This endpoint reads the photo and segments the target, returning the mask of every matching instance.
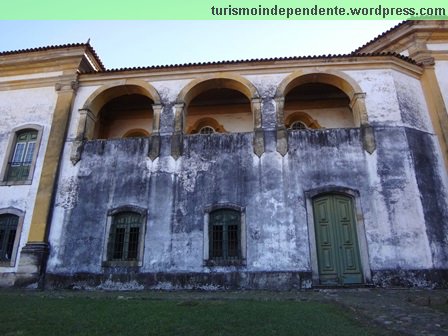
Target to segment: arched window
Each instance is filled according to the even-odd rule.
[[[226,131],[222,125],[215,119],[214,118],[206,117],[207,118],[202,118],[198,120],[197,120],[193,126],[189,128],[188,133],[191,134],[205,134],[222,133],[226,132]]]
[[[123,135],[123,138],[127,138],[144,137],[148,137],[150,133],[143,129],[133,129],[127,132]]]
[[[288,129],[295,130],[308,130],[317,129],[321,127],[318,122],[318,121],[310,117],[307,113],[303,112],[294,112],[287,117],[285,121],[285,124]]]
[[[299,130],[308,129],[307,125],[304,122],[300,121],[294,121],[290,126],[289,128],[292,130]]]
[[[201,128],[198,133],[201,134],[212,134],[216,132],[214,128],[210,126],[205,126]]]
[[[34,129],[24,129],[26,130],[21,130],[15,133],[15,140],[13,146],[12,146],[4,180],[11,182],[26,181],[31,179],[31,173],[34,165],[35,153],[37,149],[38,137],[38,131]]]
[[[15,254],[15,245],[16,235],[18,227],[19,221],[19,216],[11,214],[0,214],[0,265],[5,263],[10,264],[14,258]]]
[[[143,217],[141,214],[134,212],[126,211],[124,212],[120,212],[112,216],[112,222],[110,227],[108,245],[108,261],[117,262],[135,262],[141,260],[141,248],[143,233]]]
[[[32,124],[16,128],[12,130],[5,155],[3,158],[3,163],[0,174],[0,185],[31,184],[40,143],[43,129],[40,125]],[[2,155],[0,154],[0,160]]]

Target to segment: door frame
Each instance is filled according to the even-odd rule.
[[[309,237],[310,259],[312,275],[312,280],[313,286],[320,285],[317,247],[313,207],[313,199],[319,196],[328,195],[340,195],[348,197],[352,199],[352,204],[354,215],[354,224],[356,229],[361,266],[361,270],[364,281],[364,283],[371,283],[371,271],[369,265],[369,261],[368,248],[365,230],[364,218],[361,206],[361,201],[359,191],[345,187],[331,186],[327,186],[306,191],[305,194],[307,218]]]

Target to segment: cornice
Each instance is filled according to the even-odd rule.
[[[142,79],[148,81],[181,80],[217,73],[237,73],[244,76],[257,75],[269,75],[285,73],[290,73],[299,69],[315,68],[321,71],[334,70],[344,71],[357,70],[392,69],[402,72],[417,78],[421,76],[423,70],[420,65],[410,63],[393,56],[383,56],[361,57],[352,56],[344,59],[330,59],[295,61],[276,61],[268,64],[264,63],[255,63],[233,64],[210,66],[181,68],[177,69],[153,69],[134,71],[106,72],[86,74],[80,74],[79,79],[81,86],[100,85],[125,79]]]

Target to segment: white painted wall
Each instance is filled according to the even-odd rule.
[[[402,125],[423,130],[428,132],[432,132],[432,126],[421,83],[418,79],[415,78],[397,71],[393,71],[392,75],[394,80],[396,93],[400,105],[402,121]]]
[[[354,79],[366,94],[365,102],[370,123],[386,124],[392,126],[399,126],[402,124],[398,100],[395,88],[394,78],[392,74],[392,70],[388,70],[370,70],[346,71],[345,73]]]
[[[434,51],[440,51],[444,50],[448,51],[448,43],[428,43],[427,46],[428,49]]]
[[[435,64],[435,71],[436,75],[439,85],[444,101],[447,112],[448,110],[448,61],[436,61]]]
[[[57,97],[54,87],[0,91],[0,114],[1,118],[0,129],[0,165],[9,159],[9,153],[6,152],[8,143],[11,136],[13,136],[11,130],[22,125],[31,124],[37,124],[43,127],[43,132],[31,185],[0,186],[0,208],[14,207],[25,213],[23,225],[18,248],[18,254],[15,267],[0,267],[0,273],[16,272],[20,257],[20,252],[23,246],[27,243],[31,220],[38,186],[42,169],[43,161],[46,150],[51,123]]]
[[[293,111],[285,110],[285,121],[288,117],[288,116],[298,111],[307,113],[310,117],[317,121],[322,128],[348,128],[355,127],[353,115],[350,109],[342,107],[335,108],[306,109],[294,110]]]

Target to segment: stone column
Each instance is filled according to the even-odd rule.
[[[361,129],[361,136],[364,150],[371,154],[376,150],[376,146],[375,135],[373,127],[369,123],[367,110],[365,104],[365,93],[355,93],[350,103],[350,106],[353,112],[355,120],[355,123],[360,125]]]
[[[79,109],[79,120],[77,129],[76,136],[72,144],[72,148],[70,158],[70,159],[74,166],[81,158],[84,140],[93,138],[93,134],[95,125],[97,119],[92,112],[88,109]]]
[[[277,128],[276,137],[276,147],[277,151],[283,156],[287,155],[288,149],[288,134],[285,126],[284,115],[284,104],[285,100],[283,96],[275,98],[276,110],[276,130]]]
[[[42,287],[42,282],[49,250],[49,246],[47,238],[51,219],[51,214],[61,157],[64,145],[69,118],[71,108],[77,87],[77,82],[73,81],[65,81],[57,84],[55,88],[58,94],[47,145],[36,197],[34,207],[28,239],[26,246],[22,249],[16,277],[16,285],[26,285],[35,283]]]
[[[151,160],[155,160],[160,154],[160,147],[161,143],[160,134],[160,120],[162,108],[162,104],[154,104],[152,105],[153,109],[153,127],[151,137],[151,142],[149,151],[148,155]]]
[[[261,99],[257,98],[251,99],[251,107],[253,115],[254,123],[254,138],[253,142],[254,152],[257,156],[261,157],[264,152],[264,134],[262,128],[262,120],[261,107],[262,109]]]
[[[185,111],[186,107],[184,103],[175,103],[175,109],[174,132],[172,137],[171,148],[171,153],[172,157],[176,160],[182,155],[183,145],[183,131],[184,125]]]

